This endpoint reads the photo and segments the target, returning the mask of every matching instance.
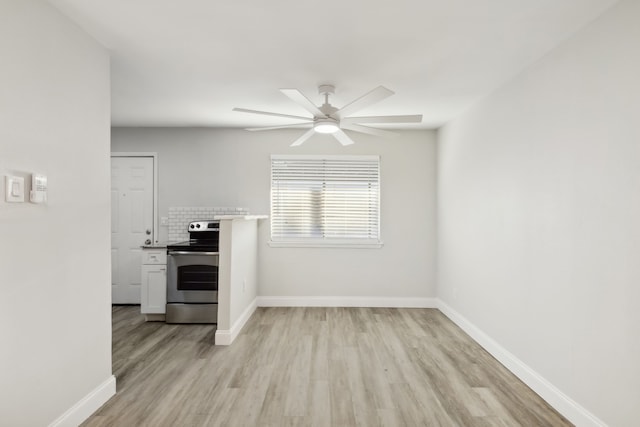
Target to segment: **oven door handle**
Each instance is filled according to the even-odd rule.
[[[168,251],[168,255],[215,255],[219,255],[219,252],[201,252],[181,251]]]

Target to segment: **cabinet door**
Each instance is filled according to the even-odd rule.
[[[142,265],[142,272],[141,301],[141,313],[147,313],[164,314],[166,310],[166,266],[162,265]]]

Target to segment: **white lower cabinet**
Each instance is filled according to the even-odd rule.
[[[164,320],[164,316],[166,309],[166,249],[155,249],[143,248],[142,255],[141,301],[141,313],[145,314],[147,320]]]

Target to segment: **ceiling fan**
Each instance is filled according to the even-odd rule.
[[[388,136],[394,133],[389,131],[362,124],[417,123],[422,122],[422,115],[375,116],[353,117],[352,114],[384,99],[394,94],[394,92],[382,86],[377,87],[354,101],[339,109],[329,104],[329,95],[335,93],[334,85],[319,85],[318,92],[323,95],[325,100],[323,105],[317,106],[297,89],[279,89],[282,93],[311,113],[313,117],[308,117],[284,114],[239,108],[234,108],[233,111],[281,117],[303,121],[299,123],[265,127],[248,128],[249,131],[258,131],[288,128],[311,128],[291,144],[291,146],[301,145],[315,133],[331,134],[344,146],[355,143],[343,130],[349,130],[379,136]]]

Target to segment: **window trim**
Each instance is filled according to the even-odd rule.
[[[273,239],[272,235],[271,222],[270,225],[268,246],[276,248],[343,248],[374,249],[383,247],[384,243],[382,239],[381,226],[381,188],[382,184],[381,173],[381,155],[332,155],[310,154],[306,155],[290,154],[271,154],[270,159],[270,218],[274,218],[273,211],[273,160],[347,160],[352,161],[363,160],[370,161],[375,160],[378,164],[378,201],[377,205],[378,227],[378,239],[336,239],[314,238],[310,237],[306,238],[288,238],[283,240]]]

